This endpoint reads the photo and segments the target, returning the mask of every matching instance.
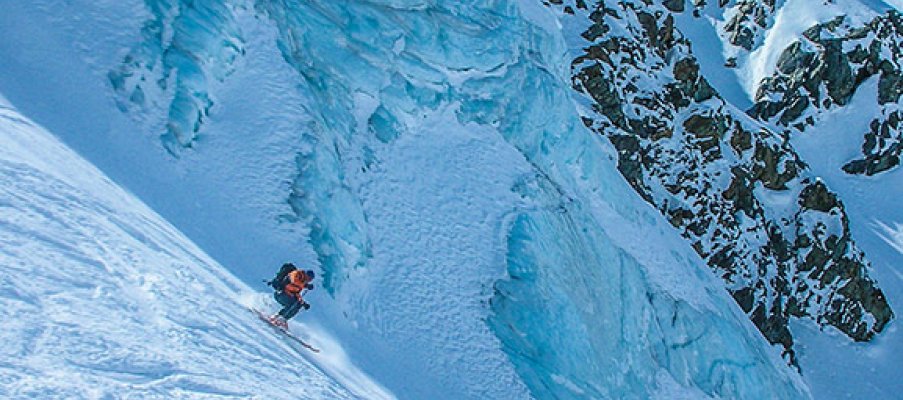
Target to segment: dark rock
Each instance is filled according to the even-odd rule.
[[[799,198],[799,204],[805,208],[823,212],[827,212],[834,208],[839,206],[839,204],[836,196],[828,190],[825,184],[819,180],[806,186],[801,192]]]
[[[594,115],[585,116],[584,124],[609,140],[618,152],[618,169],[640,196],[664,214],[730,289],[731,293],[769,342],[782,345],[789,360],[794,363],[793,339],[787,326],[790,317],[809,318],[822,325],[833,325],[851,337],[864,337],[885,324],[891,309],[866,287],[875,287],[868,276],[869,264],[850,237],[846,215],[839,198],[811,176],[785,136],[747,122],[746,116],[737,116],[700,73],[699,66],[665,6],[651,1],[625,0],[612,10],[601,1],[590,14],[591,25],[582,36],[591,42],[573,62],[573,87],[592,99]],[[784,53],[779,63],[782,72],[763,83],[763,93],[753,110],[769,119],[781,115],[790,124],[811,123],[806,111],[828,99],[835,106],[844,99],[862,76],[861,69],[852,68],[853,73],[829,73],[817,68],[851,59],[849,55],[833,54],[828,61],[822,52],[805,52],[800,44]],[[775,1],[737,0],[741,12],[727,24],[737,36],[747,34],[751,45],[762,25],[767,25]],[[771,192],[791,191],[799,200],[777,215],[765,211]],[[873,148],[889,149],[891,140],[883,137],[881,126],[877,126]],[[607,26],[624,25],[626,35],[607,35]],[[863,45],[858,58],[874,59],[871,48]],[[838,294],[851,280],[859,283],[846,289],[850,295]],[[872,75],[880,71],[879,63],[873,62]],[[693,0],[697,10],[705,1]]]
[[[685,0],[664,0],[663,5],[669,10],[673,12],[677,12],[679,13],[685,11]]]
[[[731,292],[731,294],[740,306],[744,312],[749,313],[752,309],[755,300],[752,288],[742,288],[742,289]]]
[[[687,131],[693,133],[698,138],[712,138],[721,140],[727,128],[726,125],[722,119],[699,115],[693,115],[684,122],[684,127]]]
[[[835,39],[823,41],[824,51],[823,58],[826,65],[822,70],[822,80],[826,82],[828,94],[835,103],[841,105],[846,105],[853,92],[854,86],[854,81],[849,59],[842,50],[842,41]]]
[[[884,120],[876,119],[870,123],[870,131],[865,133],[862,151],[864,158],[851,161],[842,167],[845,172],[853,174],[859,174],[872,175],[892,169],[900,164],[900,157],[903,152],[903,136],[900,111],[894,111],[887,115]]]
[[[751,133],[745,130],[739,128],[735,128],[732,135],[731,134],[730,144],[737,154],[743,154],[747,150],[752,149],[752,142],[751,144],[752,137]]]
[[[697,102],[701,102],[712,98],[716,96],[716,90],[709,85],[706,79],[700,79],[698,83],[695,91],[693,94],[693,99]]]
[[[879,80],[878,89],[878,100],[881,105],[899,102],[902,93],[903,95],[903,78],[899,72],[900,71],[894,71],[886,73],[882,72]]]
[[[735,209],[744,212],[747,216],[754,217],[756,216],[754,208],[756,200],[749,178],[744,174],[735,172],[734,176],[727,190],[722,193],[723,198],[732,202]]]

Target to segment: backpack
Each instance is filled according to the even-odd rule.
[[[298,269],[291,263],[283,264],[279,271],[276,275],[272,280],[267,284],[277,290],[282,291],[288,282],[288,274],[293,271]]]

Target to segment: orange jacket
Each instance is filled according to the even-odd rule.
[[[311,282],[311,278],[301,270],[295,270],[288,274],[289,281],[284,288],[284,292],[295,297],[299,300],[301,300],[301,292],[307,284]]]

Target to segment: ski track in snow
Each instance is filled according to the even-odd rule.
[[[165,221],[47,133],[3,103],[0,108],[0,318],[0,395],[4,398],[116,398],[120,397],[161,398],[389,398],[393,397],[346,361],[319,357],[291,344],[248,312],[238,300],[248,289]],[[347,375],[356,386],[347,388],[330,376]],[[323,343],[331,343],[325,331],[313,330],[311,335],[323,335]],[[333,343],[327,349],[340,356],[341,348]]]

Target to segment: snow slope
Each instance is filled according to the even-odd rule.
[[[36,124],[20,114],[0,96],[0,327],[0,340],[5,344],[0,352],[0,397],[7,398],[285,398],[389,398],[394,397],[351,366],[336,364],[292,344],[257,319],[241,304],[256,301],[251,291],[162,218]],[[333,355],[340,354],[341,348],[332,348]]]
[[[310,259],[312,252],[304,246],[304,227],[290,221],[294,216],[286,200],[295,169],[294,158],[298,143],[295,131],[309,122],[295,87],[302,82],[282,60],[274,41],[274,28],[259,23],[251,14],[238,14],[237,23],[242,23],[247,40],[244,56],[237,61],[239,67],[226,82],[209,82],[217,91],[216,102],[198,146],[204,151],[183,151],[177,160],[161,146],[160,136],[166,124],[169,93],[147,93],[148,103],[128,114],[122,112],[106,74],[121,62],[133,44],[140,41],[142,24],[149,14],[142,1],[110,1],[72,2],[55,0],[27,2],[0,0],[0,55],[0,90],[21,112],[42,125],[116,181],[128,189],[245,282],[257,282],[286,260]]]
[[[830,188],[842,196],[851,221],[851,229],[861,247],[873,261],[873,273],[884,291],[892,310],[903,310],[903,207],[899,207],[903,194],[903,171],[898,168],[878,177],[868,177],[846,174],[840,167],[856,155],[860,139],[850,132],[864,132],[876,112],[877,78],[872,78],[863,84],[846,107],[828,111],[818,125],[812,130],[792,136],[794,146],[808,162],[813,171],[823,178]],[[903,335],[898,320],[892,320],[886,331],[869,343],[853,343],[833,331],[823,332],[808,324],[800,324],[792,330],[800,332],[801,364],[804,374],[817,398],[898,398],[903,391]]]

